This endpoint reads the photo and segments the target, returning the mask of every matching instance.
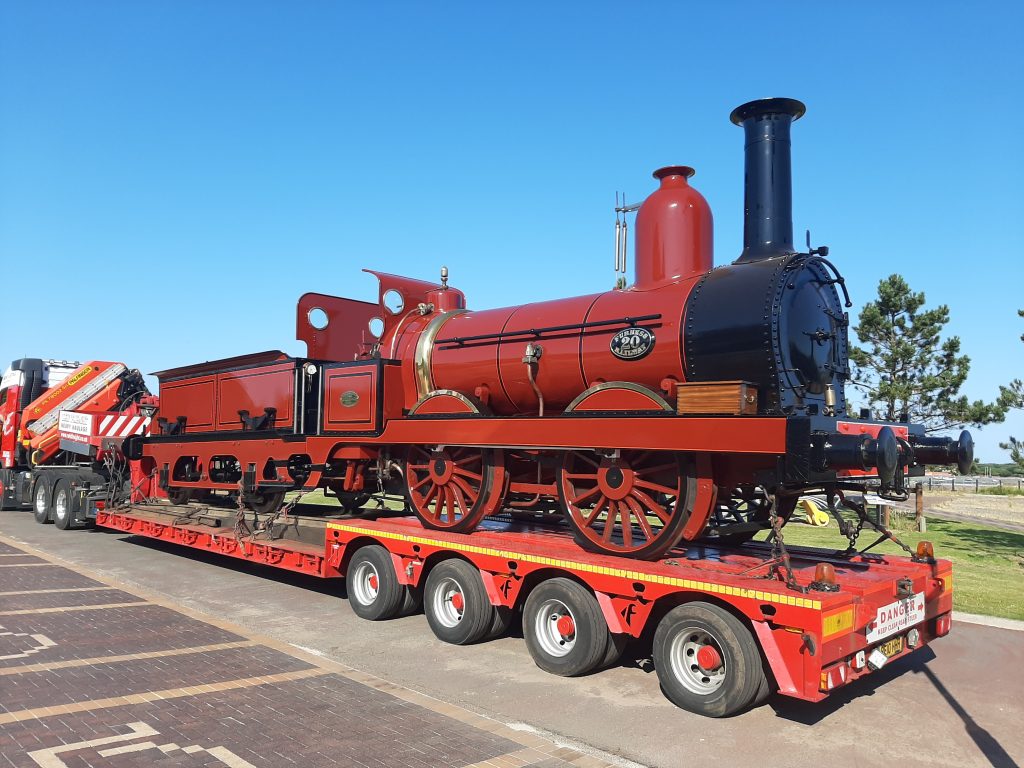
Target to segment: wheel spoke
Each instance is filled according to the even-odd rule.
[[[453,469],[454,474],[472,479],[478,482],[482,480],[482,475],[470,471],[463,468],[456,463],[456,465]]]
[[[420,480],[411,485],[410,486],[410,490],[414,491],[418,489],[428,482],[430,482],[432,477],[428,474]]]
[[[615,521],[618,511],[617,505],[613,503],[609,505],[609,512],[607,517],[606,517],[604,529],[602,533],[602,539],[606,544],[610,544]]]
[[[647,519],[647,515],[634,496],[628,496],[625,500],[632,510],[644,535],[648,541],[653,540],[656,535]]]
[[[597,473],[568,473],[568,472],[563,475],[566,479],[573,480],[589,480],[596,483],[598,477]]]
[[[656,516],[664,526],[672,518],[667,509],[657,502],[649,495],[638,489],[634,488],[632,495],[646,507],[648,511]]]
[[[467,515],[469,512],[468,508],[466,504],[466,500],[460,488],[455,484],[453,482],[450,486],[452,495],[455,502],[459,509],[460,509],[463,516]]]
[[[600,492],[600,487],[596,485],[594,487],[569,500],[572,505],[579,505],[580,502],[591,497]]]
[[[649,467],[639,466],[634,467],[637,474],[645,476],[656,475],[662,473],[673,475],[677,474],[679,469],[677,464],[673,463],[667,463]]]
[[[473,500],[474,504],[479,495],[479,487],[470,486],[467,482],[458,477],[452,476],[450,485],[459,489],[463,492],[467,499]]]
[[[608,499],[602,495],[600,499],[595,506],[589,515],[585,517],[583,522],[584,526],[589,527],[594,523],[608,503]]]
[[[617,505],[619,507],[623,542],[623,547],[632,548],[632,534],[631,511],[629,506],[620,501]]]
[[[679,491],[678,487],[671,487],[637,478],[634,482],[636,486],[648,489],[660,493],[675,497],[678,495]]]

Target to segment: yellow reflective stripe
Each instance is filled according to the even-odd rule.
[[[538,556],[465,544],[455,544],[425,537],[398,533],[384,530],[370,529],[333,522],[326,526],[330,529],[430,546],[446,548],[462,552],[488,556],[623,578],[633,581],[662,584],[692,590],[710,592],[821,611],[821,601],[790,595],[783,595],[751,589],[667,576],[643,574],[635,571],[622,570],[598,565]]]
[[[852,607],[823,616],[823,637],[827,638],[831,636],[852,630],[854,623],[854,611]]]

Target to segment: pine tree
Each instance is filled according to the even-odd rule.
[[[962,353],[960,339],[955,336],[942,340],[943,327],[949,322],[949,309],[945,304],[929,310],[925,306],[925,294],[913,292],[903,276],[895,274],[879,282],[878,298],[863,307],[854,330],[864,346],[851,348],[851,359],[854,364],[851,382],[866,394],[875,418],[891,421],[909,420],[921,424],[930,432],[968,425],[978,426],[1004,420],[1006,409],[1001,402],[989,403],[979,400],[972,402],[959,392],[969,374],[970,358]]]
[[[1015,379],[1006,386],[1000,386],[999,405],[1005,409],[1024,409],[1024,383],[1019,379]],[[1000,443],[1000,448],[1009,451],[1011,460],[1016,464],[1020,470],[1024,472],[1024,442],[1010,436],[1009,442]],[[1018,315],[1024,318],[1024,310],[1018,310]],[[1024,342],[1024,333],[1020,339]]]

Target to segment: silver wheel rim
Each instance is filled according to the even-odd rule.
[[[700,695],[709,695],[717,691],[725,681],[728,668],[721,650],[722,644],[712,635],[702,628],[690,627],[677,632],[671,643],[669,651],[669,661],[673,675],[691,692]],[[713,646],[718,652],[722,660],[720,667],[713,671],[705,671],[697,664],[697,651],[705,645]]]
[[[436,585],[431,600],[433,614],[442,625],[448,628],[452,628],[456,626],[462,621],[465,610],[465,594],[458,582],[454,578],[446,577]],[[462,596],[463,605],[462,609],[457,608],[452,601],[456,595]]]
[[[558,621],[565,616],[572,620],[573,626],[577,626],[576,620],[570,609],[562,601],[555,599],[549,599],[543,602],[536,614],[533,624],[534,633],[539,645],[551,657],[563,657],[571,653],[575,646],[577,635],[575,629],[568,637],[564,637],[558,629]]]
[[[352,581],[351,588],[356,599],[361,605],[370,606],[375,602],[379,592],[380,578],[376,569],[373,564],[364,560],[357,565],[351,577]]]
[[[35,495],[35,508],[37,513],[41,515],[45,513],[47,504],[46,505],[47,490],[44,485],[40,485],[36,490]]]
[[[54,503],[54,513],[57,518],[62,519],[67,515],[68,508],[67,499],[67,491],[61,488],[56,497]]]

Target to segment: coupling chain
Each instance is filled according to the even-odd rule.
[[[911,556],[915,556],[914,551],[882,523],[873,521],[866,511],[866,504],[847,499],[842,490],[838,489],[827,494],[829,513],[836,519],[841,534],[847,537],[849,543],[845,555],[850,556],[857,550],[857,541],[861,532],[864,528],[869,527],[881,534],[878,539],[857,553],[862,555],[884,541],[889,540],[893,542]],[[843,505],[857,513],[858,520],[855,526],[843,518],[838,509],[836,502],[836,495]]]

